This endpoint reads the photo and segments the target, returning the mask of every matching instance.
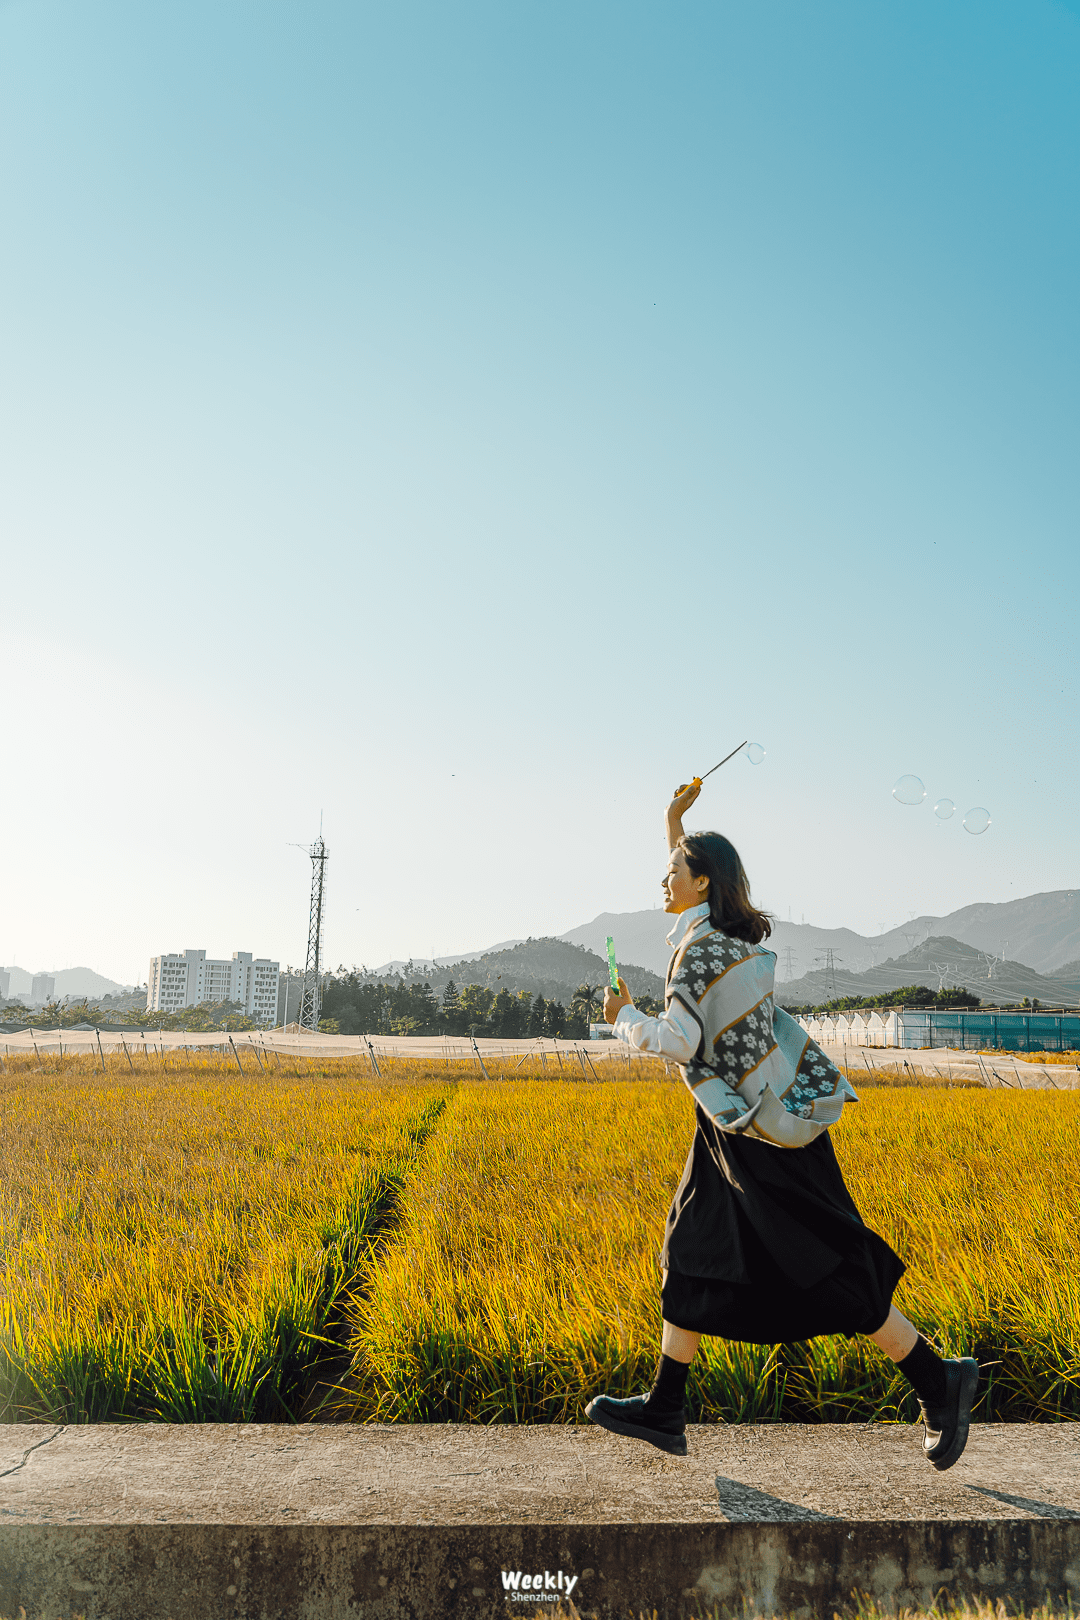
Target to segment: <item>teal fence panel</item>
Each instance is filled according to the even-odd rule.
[[[1080,1050],[1080,1012],[1063,1014],[984,1011],[956,1012],[914,1009],[901,1014],[900,1044],[906,1048],[945,1047],[972,1050],[1055,1051]]]

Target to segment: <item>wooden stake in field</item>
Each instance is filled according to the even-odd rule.
[[[100,1039],[100,1030],[96,1029],[95,1031],[101,1065],[103,1074],[107,1073],[105,1067],[102,1047]]]
[[[242,1066],[236,1047],[230,1034],[228,1038],[229,1044],[232,1049],[238,1068],[242,1074],[244,1073]]]
[[[486,1079],[491,1080],[485,1068],[474,1037],[470,1036],[473,1048],[478,1064]]]
[[[129,1067],[132,1073],[134,1073],[133,1063],[131,1057],[131,1055],[126,1045],[123,1035],[121,1035],[121,1041],[122,1047],[129,1063]]]

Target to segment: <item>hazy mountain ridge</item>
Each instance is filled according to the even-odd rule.
[[[929,937],[949,937],[976,950],[1022,963],[1041,974],[1051,975],[1080,958],[1080,889],[1044,892],[1007,902],[973,904],[942,917],[923,915],[874,936],[864,936],[848,928],[826,929],[777,917],[768,946],[777,953],[777,982],[815,975],[826,964],[817,960],[832,949],[835,965],[852,974],[866,973],[887,960],[898,958]],[[619,914],[602,913],[591,922],[568,931],[562,938],[602,953],[605,935],[612,934],[617,951],[663,975],[670,955],[665,937],[674,919],[658,909]]]
[[[124,995],[130,992],[133,987],[119,984],[89,968],[82,966],[63,970],[40,970],[48,973],[55,981],[54,995],[58,1000],[88,998],[92,1000],[100,997]],[[29,995],[34,974],[16,965],[3,969],[10,974],[9,999],[16,1000]]]
[[[869,998],[913,984],[936,990],[943,987],[960,987],[970,991],[986,1003],[999,1005],[1033,997],[1048,1006],[1075,1006],[1080,998],[1080,962],[1073,964],[1069,974],[1043,975],[1022,963],[998,958],[988,961],[986,954],[955,938],[934,935],[911,950],[860,975],[836,969],[831,977],[821,970],[776,986],[776,1001],[782,1005],[820,1005],[826,1001],[850,996]]]
[[[581,983],[602,987],[608,981],[607,959],[562,939],[547,937],[527,940],[509,947],[445,963],[439,961],[433,970],[429,962],[405,965],[401,975],[426,982],[440,995],[452,979],[459,989],[466,984],[478,984],[494,990],[526,991],[567,1004]],[[664,988],[663,979],[649,969],[620,962],[620,970],[632,993],[662,999]],[[391,977],[381,969],[374,977]]]
[[[837,994],[871,995],[909,983],[937,983],[937,974],[923,958],[946,959],[964,973],[961,982],[988,1001],[1037,996],[1041,1001],[1076,1002],[1080,984],[1080,890],[1047,891],[1006,902],[972,904],[941,918],[925,915],[874,936],[777,919],[768,945],[777,953],[777,989],[782,999],[815,1003],[825,999],[825,953],[832,950]],[[448,980],[521,990],[565,1001],[582,981],[600,985],[606,982],[605,938],[612,934],[617,958],[632,992],[661,998],[670,951],[665,938],[675,919],[657,908],[627,913],[604,913],[556,938],[503,941],[483,951],[414,964],[387,962],[370,976],[384,978],[400,973],[425,979],[441,992]],[[87,967],[55,971],[55,995],[62,1000],[124,995],[127,988]],[[13,966],[9,1000],[29,994],[31,973]]]

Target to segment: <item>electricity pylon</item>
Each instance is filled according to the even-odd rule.
[[[832,949],[825,949],[824,954],[825,984],[825,995],[828,1000],[836,999],[837,993],[835,978],[835,966],[844,959],[837,957]],[[821,962],[823,958],[820,954],[816,961]]]
[[[317,1032],[319,1027],[321,988],[321,938],[325,898],[325,869],[328,853],[321,833],[308,852],[312,863],[312,879],[307,952],[299,1018],[299,1027]]]

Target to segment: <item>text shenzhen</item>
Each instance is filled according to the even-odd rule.
[[[519,1570],[501,1572],[504,1591],[513,1593],[518,1601],[544,1601],[545,1594],[560,1593],[568,1596],[577,1584],[579,1576],[565,1574],[561,1569],[553,1573],[547,1570],[542,1573],[525,1573]]]

